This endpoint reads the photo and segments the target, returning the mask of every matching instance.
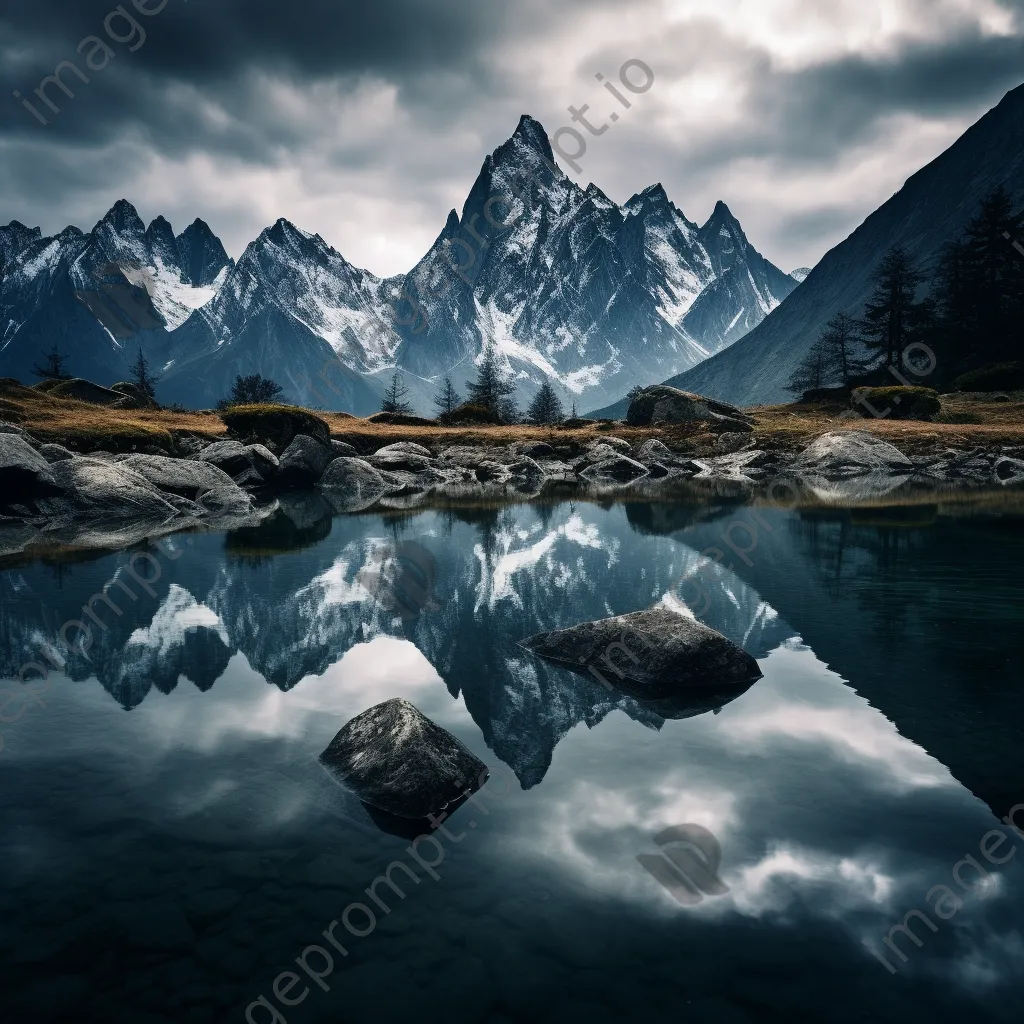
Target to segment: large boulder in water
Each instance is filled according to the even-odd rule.
[[[388,489],[385,479],[377,469],[362,459],[344,457],[334,459],[327,468],[318,485],[336,511],[357,511],[368,507],[378,500]]]
[[[431,721],[409,702],[402,699],[391,699],[364,712],[346,724],[320,756],[320,761],[335,778],[354,792],[365,803],[402,818],[422,819],[458,801],[466,791],[477,789],[488,772],[486,766],[453,735]]]
[[[62,496],[42,499],[36,504],[43,514],[55,516],[74,515],[101,516],[107,518],[132,518],[163,521],[178,516],[186,502],[173,503],[159,488],[144,477],[121,464],[85,457],[53,463],[49,467]]]
[[[762,674],[754,658],[721,634],[687,616],[678,614],[662,605],[646,610],[535,635],[521,642],[521,646],[539,656],[644,700],[654,700],[669,697],[677,692],[703,688],[720,690],[724,687],[746,685],[760,678]]]
[[[752,431],[753,419],[736,407],[666,385],[657,385],[643,389],[631,400],[627,414],[627,422],[634,426],[646,426],[655,424],[674,423],[707,422],[711,430],[730,431],[748,433]]]
[[[910,458],[893,446],[872,433],[851,430],[831,432],[820,436],[805,449],[794,463],[793,470],[799,476],[821,477],[834,479],[865,474],[885,474],[908,475],[914,472],[914,466]]]
[[[122,460],[119,464],[127,467],[145,478],[161,490],[187,498],[198,503],[212,515],[245,515],[253,510],[252,498],[223,471],[210,463],[150,455],[132,455]]]

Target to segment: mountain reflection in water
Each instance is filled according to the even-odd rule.
[[[0,674],[10,680],[45,651],[67,661],[40,705],[3,718],[4,821],[1,943],[19,1020],[244,1020],[244,1009],[402,849],[403,830],[367,811],[316,765],[316,755],[346,720],[387,697],[405,696],[494,767],[508,766],[520,784],[451,855],[447,883],[410,893],[337,976],[337,992],[314,991],[286,1020],[401,1020],[442,991],[452,1012],[465,1020],[588,1019],[802,1020],[1012,1020],[1020,989],[1020,878],[1016,860],[999,871],[994,889],[916,949],[895,980],[866,952],[914,907],[1024,797],[1020,671],[1024,521],[1014,508],[759,509],[755,546],[714,566],[701,557],[745,511],[739,505],[559,504],[335,517],[314,497],[291,499],[257,529],[165,539],[143,588],[124,572],[132,552],[58,554],[7,567],[0,586]],[[652,707],[531,656],[517,641],[536,633],[689,597],[685,579],[698,580],[705,594],[698,616],[758,658],[765,677],[743,693],[696,693],[670,709]],[[720,841],[726,893],[683,912],[635,862],[661,829],[692,821]],[[403,545],[432,559],[411,605],[380,600],[391,556]],[[70,619],[90,628],[87,650],[67,653],[54,639]]]

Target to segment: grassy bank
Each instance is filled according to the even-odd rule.
[[[845,407],[825,404],[798,404],[762,407],[752,410],[757,422],[753,438],[760,445],[773,450],[795,451],[828,430],[853,429],[873,431],[909,454],[931,454],[947,447],[1024,448],[1024,392],[1012,393],[1010,402],[998,403],[985,396],[943,396],[943,422],[912,422],[851,418]],[[0,418],[17,424],[42,441],[59,443],[83,453],[94,450],[128,451],[154,445],[169,452],[174,450],[174,438],[186,434],[218,439],[226,436],[227,429],[216,412],[132,411],[111,409],[75,400],[54,398],[10,380],[0,380]],[[352,444],[362,454],[394,442],[413,441],[435,448],[451,445],[506,445],[515,441],[542,440],[557,445],[581,447],[610,432],[635,444],[653,436],[685,454],[704,455],[712,453],[715,436],[698,425],[634,428],[619,424],[597,424],[571,429],[519,425],[482,427],[401,426],[382,424],[338,414],[316,412],[329,424],[333,436]]]

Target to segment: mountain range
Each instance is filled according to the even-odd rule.
[[[872,274],[890,246],[901,245],[926,274],[932,269],[943,247],[962,233],[967,223],[977,214],[983,198],[1001,184],[1014,194],[1019,207],[1024,200],[1024,85],[1011,92],[936,159],[910,178],[901,190],[865,220],[846,240],[829,252],[809,274],[799,288],[738,343],[664,383],[741,406],[790,401],[785,385],[833,315],[843,311],[859,317],[872,291]],[[628,403],[624,399],[591,414],[595,416],[622,416]]]
[[[279,381],[289,402],[364,415],[377,410],[391,373],[401,371],[416,411],[427,414],[439,378],[450,374],[460,390],[488,345],[517,381],[521,405],[547,380],[567,404],[587,408],[613,400],[634,385],[653,383],[691,368],[743,338],[798,287],[798,276],[787,275],[755,250],[727,206],[720,202],[703,227],[687,219],[658,183],[619,206],[594,185],[581,189],[556,166],[545,128],[524,115],[512,137],[486,158],[460,214],[453,210],[427,255],[407,274],[385,279],[352,265],[317,234],[309,234],[283,219],[261,233],[234,264],[208,225],[199,219],[178,236],[161,216],[146,227],[131,204],[121,199],[88,234],[72,226],[50,238],[15,221],[0,230],[0,373],[29,383],[42,354],[56,345],[69,356],[68,371],[106,385],[124,379],[140,348],[160,375],[159,400],[195,408],[210,407],[227,394],[235,375],[259,373]]]

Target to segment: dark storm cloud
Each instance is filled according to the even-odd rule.
[[[460,205],[484,154],[512,131],[520,113],[533,112],[551,131],[568,122],[567,104],[587,100],[595,69],[614,70],[626,57],[641,56],[657,69],[657,85],[607,139],[594,139],[583,173],[619,200],[659,179],[683,207],[708,205],[719,182],[728,182],[727,200],[737,213],[751,208],[752,240],[787,265],[812,261],[871,212],[859,200],[830,194],[831,182],[860,146],[888,146],[894,116],[906,117],[909,130],[959,117],[964,127],[1024,77],[1024,34],[983,34],[962,0],[884,0],[890,9],[924,10],[931,19],[919,38],[892,36],[887,46],[842,46],[850,6],[819,0],[805,14],[834,25],[839,46],[824,47],[820,59],[785,60],[774,41],[746,31],[734,0],[715,5],[693,0],[694,18],[669,17],[661,0],[575,0],[555,5],[543,0],[388,0],[362,4],[320,0],[168,0],[162,11],[147,18],[125,4],[147,34],[137,52],[110,41],[116,57],[86,85],[65,76],[76,94],[44,128],[9,93],[15,88],[27,96],[64,59],[85,65],[75,48],[86,35],[104,36],[103,20],[117,5],[110,0],[6,0],[0,15],[0,72],[9,92],[0,102],[0,159],[6,172],[0,222],[15,216],[53,231],[71,219],[88,227],[119,194],[180,219],[202,214],[227,235],[234,254],[288,203],[347,254],[352,237],[416,232],[416,245],[433,238],[451,205]],[[729,78],[739,99],[727,114],[687,108],[672,88],[709,68]],[[761,215],[740,168],[780,180],[771,217]],[[374,186],[376,207],[346,235],[344,218],[355,218],[353,198]],[[819,174],[799,195],[784,195],[787,174]],[[195,161],[191,191],[176,180],[189,160]],[[672,121],[681,111],[698,122],[679,132]],[[778,5],[800,28],[801,6]],[[337,210],[315,202],[333,188]],[[1020,0],[992,0],[1017,16]],[[138,0],[152,11],[161,0]]]

